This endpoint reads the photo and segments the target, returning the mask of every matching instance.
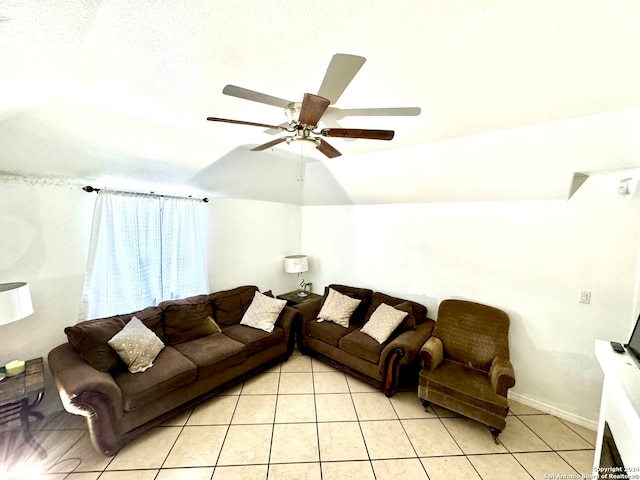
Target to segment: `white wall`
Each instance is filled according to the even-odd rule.
[[[301,207],[297,205],[249,200],[212,200],[210,220],[210,235],[211,239],[209,265],[210,289],[214,291],[246,284],[257,285],[261,290],[272,289],[275,295],[297,289],[297,276],[284,273],[283,256],[300,253]]]
[[[0,176],[0,283],[23,281],[29,282],[35,314],[18,322],[0,326],[0,365],[14,359],[26,359],[41,356],[45,358],[51,349],[66,340],[63,329],[77,321],[88,248],[95,195],[83,192],[78,185]],[[211,291],[253,283],[263,290],[273,289],[276,294],[295,289],[296,279],[284,273],[282,256],[298,252],[300,244],[300,206],[254,201],[213,199],[209,204],[210,247],[209,266]],[[47,369],[47,392],[41,410],[48,412],[61,407]]]
[[[308,277],[318,291],[331,282],[372,288],[426,304],[432,318],[436,318],[439,301],[448,298],[463,298],[505,309],[511,317],[510,346],[518,385],[511,391],[521,400],[586,425],[594,426],[598,414],[602,377],[593,353],[595,338],[627,341],[635,314],[635,292],[640,241],[640,210],[637,201],[616,194],[620,175],[603,175],[590,178],[569,201],[494,202],[351,206],[303,206],[302,248],[313,259]],[[578,296],[581,289],[593,291],[591,305],[578,304]]]

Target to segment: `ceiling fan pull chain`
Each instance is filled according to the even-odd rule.
[[[304,165],[303,150],[303,146],[304,148],[303,142],[300,142],[300,174],[298,180],[299,182],[303,182],[305,181],[304,176]]]

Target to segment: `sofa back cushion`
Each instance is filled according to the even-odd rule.
[[[69,342],[80,354],[82,358],[94,368],[103,372],[111,371],[125,367],[115,351],[107,342],[115,335],[135,316],[139,319],[161,339],[163,335],[162,321],[162,311],[157,307],[149,307],[142,310],[127,314],[89,320],[65,328],[65,333]]]
[[[217,323],[222,327],[239,324],[244,314],[252,302],[255,293],[259,289],[255,286],[242,286],[233,289],[217,292],[210,295],[212,301],[214,316]]]
[[[329,289],[333,289],[342,294],[361,301],[357,308],[355,310],[350,319],[350,324],[362,325],[365,320],[365,316],[369,308],[371,298],[373,293],[371,289],[360,288],[337,284],[332,284],[326,287],[325,287],[323,304],[329,294]]]
[[[508,335],[510,320],[506,312],[494,307],[464,300],[450,299],[441,302],[439,307],[437,320],[434,328],[433,335],[441,339],[444,347],[444,357],[471,367],[488,371],[494,358],[498,356],[508,359],[509,355]]]
[[[400,310],[408,312],[409,314],[400,325],[396,331],[400,332],[413,329],[417,325],[425,322],[427,317],[427,308],[424,306],[415,302],[395,297],[380,292],[376,292],[372,295],[369,308],[365,316],[365,322],[369,320],[371,316],[380,305],[384,303]]]
[[[214,317],[213,308],[210,295],[199,295],[184,299],[163,301],[157,306],[163,311],[164,329],[164,340],[167,345],[175,345],[197,339],[217,332],[218,331]]]
[[[160,339],[164,339],[163,317],[162,319],[163,313],[160,307],[152,306],[136,312],[119,316],[127,324],[134,316],[137,318],[148,328],[156,334]]]
[[[123,328],[125,324],[121,318],[117,316],[107,318],[90,320],[82,322],[64,329],[65,333],[70,344],[78,351],[82,358],[94,368],[102,372],[107,372],[118,367],[121,363],[120,359],[116,352],[106,343]]]

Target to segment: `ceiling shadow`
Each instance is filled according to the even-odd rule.
[[[249,150],[256,145],[242,145],[230,151],[193,176],[187,183],[220,197],[247,199],[304,205],[329,205],[353,203],[344,190],[322,161],[297,155],[278,148],[255,152]]]

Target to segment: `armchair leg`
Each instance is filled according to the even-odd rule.
[[[425,411],[427,411],[429,407],[431,402],[428,402],[430,401],[424,399],[420,399]]]
[[[498,445],[499,444],[498,440],[498,436],[502,433],[502,431],[493,427],[488,427],[491,433],[495,443]]]

